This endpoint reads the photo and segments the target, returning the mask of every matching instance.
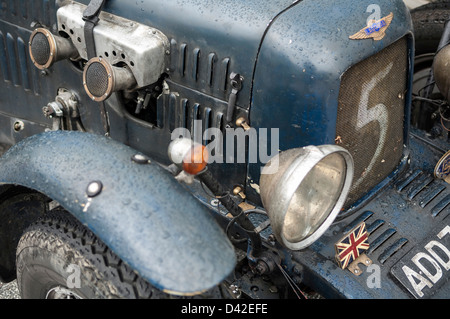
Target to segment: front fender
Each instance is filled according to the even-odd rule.
[[[109,138],[86,133],[57,131],[45,133],[31,137],[14,146],[0,160],[0,184],[14,184],[24,186],[41,192],[59,203],[96,234],[111,249],[142,276],[158,288],[164,291],[180,294],[193,294],[209,289],[221,282],[233,269],[236,261],[233,247],[206,207],[199,202],[163,168],[154,163],[138,164],[130,158],[138,152]],[[87,187],[93,181],[100,181],[103,186],[100,193],[92,198],[87,195]]]

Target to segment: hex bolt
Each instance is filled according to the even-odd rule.
[[[269,267],[268,267],[267,263],[261,260],[259,260],[255,268],[256,273],[260,275],[267,273],[269,271]]]
[[[43,108],[44,115],[51,118],[52,116],[61,117],[64,115],[63,108],[64,108],[62,104],[58,102],[54,101],[47,104],[48,105]]]
[[[231,284],[229,287],[229,288],[234,295],[238,300],[241,296],[242,292],[239,286],[235,284]]]
[[[272,244],[275,244],[276,240],[275,236],[272,234],[271,233],[268,237],[268,241]]]
[[[42,109],[44,116],[48,118],[52,118],[53,116],[51,115],[55,112],[54,111],[51,107],[47,106],[44,106]]]
[[[94,197],[100,194],[102,190],[103,186],[103,184],[99,181],[94,181],[90,183],[87,188],[86,193],[88,197]]]

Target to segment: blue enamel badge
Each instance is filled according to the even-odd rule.
[[[348,38],[355,40],[359,40],[372,38],[376,41],[381,40],[386,35],[386,31],[393,19],[394,15],[392,12],[389,15],[379,20],[371,20],[368,24],[368,26],[362,29],[358,32]]]

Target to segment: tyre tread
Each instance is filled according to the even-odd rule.
[[[65,211],[57,208],[47,214],[29,227],[20,240],[17,249],[17,256],[27,247],[40,247],[64,257],[70,263],[78,265],[83,270],[83,274],[98,290],[98,297],[107,298],[147,299],[153,297],[163,298],[165,294],[159,291],[140,276],[126,264],[89,230]],[[18,280],[21,270],[18,264]]]

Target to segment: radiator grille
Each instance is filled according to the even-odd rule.
[[[386,178],[398,165],[403,153],[404,116],[405,98],[408,68],[407,39],[403,38],[371,57],[355,65],[345,72],[342,78],[339,97],[337,124],[337,134],[336,143],[345,148],[352,154],[355,162],[355,174],[353,184],[346,205],[348,207],[372,188]]]

